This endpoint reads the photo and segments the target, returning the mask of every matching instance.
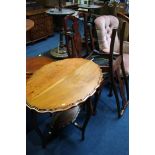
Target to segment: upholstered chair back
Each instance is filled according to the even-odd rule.
[[[112,31],[114,28],[117,29],[119,25],[119,21],[115,16],[109,15],[102,15],[104,16],[97,17],[94,22],[95,22],[97,33],[98,41],[100,50],[106,53],[109,53],[110,51],[110,47]],[[120,42],[119,41],[117,33],[116,35],[114,47],[114,52],[118,53],[119,51]]]

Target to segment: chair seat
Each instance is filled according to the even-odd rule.
[[[129,42],[128,41],[124,41],[123,44],[123,58],[124,64],[126,75],[129,75]],[[107,63],[104,59],[104,62],[101,61],[105,58],[101,58],[101,60],[98,56],[97,60],[95,60],[98,65],[103,65],[101,64],[102,62],[105,66],[105,63]],[[108,53],[108,49],[104,49],[104,52],[102,53]],[[114,54],[117,54],[115,51]],[[100,51],[101,53],[103,52],[101,51]]]
[[[93,62],[97,63],[99,66],[108,66],[109,64],[109,60],[105,58],[102,58],[101,55],[92,55],[91,57]]]
[[[123,53],[129,53],[129,42],[128,41],[124,41],[123,44]],[[105,53],[110,53],[110,49],[106,48],[103,49],[102,48],[100,52]],[[115,54],[119,53],[119,51],[114,51],[114,55]]]

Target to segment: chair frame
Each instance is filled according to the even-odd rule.
[[[119,54],[115,54],[113,53],[114,47],[114,45],[116,33],[118,31],[117,29],[113,29],[111,37],[110,52],[109,54],[105,53],[107,54],[100,53],[98,50],[97,54],[101,55],[103,57],[107,56],[106,57],[106,58],[109,57],[109,68],[101,67],[103,71],[104,72],[109,70],[107,69],[109,69],[111,85],[110,94],[112,94],[112,90],[114,91],[116,102],[117,107],[118,117],[121,117],[123,114],[128,104],[129,94],[128,84],[127,79],[125,72],[124,64],[123,59],[123,42],[124,34],[125,30],[126,22],[123,22],[122,29],[121,27],[120,44],[120,52]],[[121,97],[123,102],[122,103],[122,108],[120,108],[119,98],[118,95],[115,81],[115,77],[118,80],[120,92]],[[123,90],[123,84],[120,73],[120,69],[121,69],[123,74],[123,78],[125,83],[127,95],[127,99],[126,100],[125,93]],[[100,88],[99,92],[98,90],[97,98],[96,100],[98,100],[102,89]],[[94,111],[96,114],[97,101],[95,102]],[[114,63],[114,59],[115,57],[115,61]],[[104,86],[104,83],[103,84]]]

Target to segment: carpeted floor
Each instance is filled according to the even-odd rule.
[[[27,108],[27,127],[29,131],[26,136],[26,144],[27,155],[128,155],[129,153],[129,112],[127,108],[122,118],[118,119],[117,116],[115,101],[114,97],[108,97],[108,86],[105,86],[102,92],[97,109],[97,112],[96,116],[92,116],[90,121],[87,127],[85,135],[85,141],[80,141],[81,136],[81,132],[76,128],[74,126],[70,125],[63,129],[59,136],[49,143],[45,149],[42,148],[41,143],[40,137],[32,130],[29,121],[29,111]],[[27,46],[26,56],[35,56],[43,52],[45,52],[57,46],[58,44],[59,35],[56,32],[53,37],[49,37],[48,39]],[[41,114],[38,118],[40,126],[45,126],[46,122],[49,120],[49,116],[45,114]]]

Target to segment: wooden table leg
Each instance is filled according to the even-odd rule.
[[[33,110],[31,110],[31,117],[32,125],[36,132],[40,137],[41,138],[42,146],[44,149],[46,146],[46,138],[45,137],[39,128],[37,124],[37,112],[36,112]]]
[[[83,125],[80,125],[76,122],[73,123],[74,126],[81,130],[81,135],[82,133],[81,138],[81,140],[84,140],[85,138],[85,131],[91,116],[93,113],[92,98],[91,96],[86,102],[85,105],[86,103],[86,108],[87,112],[86,110],[86,115]]]

